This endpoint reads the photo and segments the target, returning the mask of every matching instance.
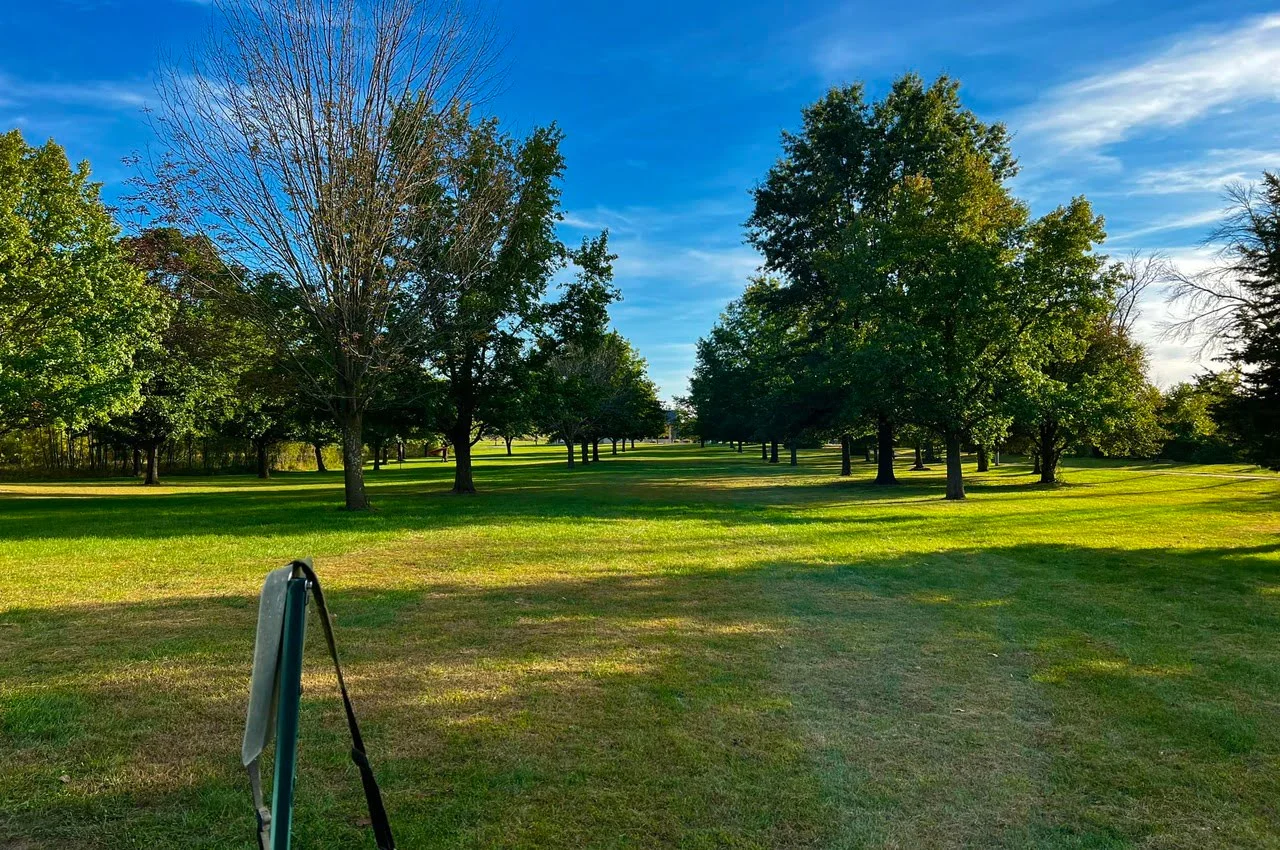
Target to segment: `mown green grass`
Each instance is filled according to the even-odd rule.
[[[971,476],[967,503],[942,502],[942,472],[902,473],[903,487],[875,488],[865,464],[840,481],[833,452],[807,452],[796,469],[718,448],[647,448],[569,473],[558,450],[524,446],[514,458],[482,456],[475,499],[446,496],[452,465],[419,461],[371,475],[376,513],[360,517],[339,510],[340,475],[293,474],[262,482],[248,478],[175,479],[157,490],[122,481],[0,485],[0,848],[251,848],[253,820],[238,757],[259,585],[268,568],[312,554],[330,597],[349,680],[403,848],[1280,847],[1280,478],[1243,469],[1093,462],[1068,465],[1066,486],[1041,488],[1023,465]],[[314,630],[308,649],[295,847],[371,847],[332,676]]]

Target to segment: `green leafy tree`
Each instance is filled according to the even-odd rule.
[[[475,493],[470,450],[490,426],[481,418],[518,378],[532,336],[544,315],[543,297],[566,252],[554,234],[560,216],[558,181],[563,171],[559,130],[540,127],[522,141],[502,132],[496,119],[473,120],[469,110],[457,108],[426,118],[419,133],[442,140],[441,176],[414,198],[405,230],[414,271],[407,295],[422,308],[421,349],[431,370],[447,382],[442,429],[456,450],[454,493]],[[600,236],[599,251],[607,257],[606,236]]]
[[[612,367],[596,418],[597,432],[610,440],[612,453],[616,454],[619,440],[625,445],[626,440],[655,435],[663,429],[665,421],[655,385],[648,375],[646,362],[632,344],[614,331],[605,343],[613,349],[611,353]],[[690,429],[685,436],[695,433]]]
[[[547,306],[535,349],[530,359],[536,408],[533,420],[538,431],[565,441],[569,468],[575,467],[574,446],[582,441],[584,461],[588,459],[587,447],[592,431],[598,427],[601,408],[608,391],[608,380],[617,370],[618,352],[608,344],[608,306],[619,298],[619,294],[612,282],[612,263],[615,257],[608,251],[607,234],[595,239],[584,239],[580,247],[568,253],[577,270],[573,278],[561,287],[561,298]]]
[[[131,413],[113,418],[110,425],[117,438],[145,452],[146,460],[145,484],[158,484],[158,452],[161,445],[174,437],[216,430],[234,419],[242,403],[242,382],[262,356],[262,335],[208,281],[230,272],[207,238],[182,234],[173,228],[156,228],[124,241],[135,266],[144,272],[153,296],[165,304],[168,320],[134,364],[141,381],[141,404]]]
[[[520,368],[507,370],[503,383],[495,387],[488,400],[487,408],[480,413],[485,429],[485,435],[500,438],[504,441],[506,454],[511,457],[514,439],[534,433],[537,429],[535,412],[537,408],[536,382],[531,363],[527,357],[519,364]]]
[[[240,372],[232,394],[225,421],[215,426],[220,433],[249,440],[254,449],[256,475],[262,479],[270,479],[272,451],[283,441],[301,437],[304,418],[310,408],[307,398],[299,393],[295,377],[282,360],[281,353],[270,343],[256,326],[246,323],[239,328],[247,363]],[[323,457],[317,453],[319,465],[323,467]]]
[[[750,365],[746,349],[747,340],[738,327],[736,301],[725,312],[709,334],[697,342],[695,364],[690,381],[689,402],[694,409],[699,434],[709,439],[741,443],[755,437],[754,402],[748,391],[751,384]]]
[[[1145,360],[1142,348],[1130,339],[1127,326],[1117,321],[1116,299],[1121,290],[1119,267],[1111,266],[1094,250],[1105,238],[1103,223],[1082,197],[1065,206],[1052,211],[1029,226],[1019,272],[1028,290],[1047,298],[1045,315],[1034,323],[1019,377],[1025,382],[1016,397],[1020,415],[1027,420],[1029,433],[1039,459],[1042,483],[1056,482],[1061,455],[1070,445],[1088,441],[1097,444],[1130,432],[1145,383]]]
[[[944,76],[928,86],[916,75],[898,78],[882,101],[868,104],[861,84],[837,88],[804,111],[801,132],[783,134],[783,154],[755,193],[755,208],[748,222],[748,238],[765,256],[767,268],[783,273],[789,297],[810,315],[806,324],[825,337],[820,346],[835,355],[841,372],[830,371],[824,380],[829,392],[845,396],[841,403],[829,405],[849,431],[870,420],[875,422],[879,452],[878,483],[893,484],[894,424],[910,416],[907,380],[920,365],[912,359],[919,352],[904,344],[903,303],[915,300],[917,313],[926,314],[933,306],[930,295],[907,293],[906,280],[920,277],[922,257],[914,254],[926,239],[923,232],[914,233],[917,244],[894,238],[890,222],[897,219],[900,237],[905,236],[903,216],[913,207],[921,213],[924,193],[949,199],[953,223],[966,196],[957,190],[968,185],[972,209],[984,206],[977,194],[986,183],[986,211],[990,213],[1003,181],[1017,173],[1003,125],[982,123],[959,103],[958,84]],[[959,271],[960,253],[936,227],[930,250],[944,249],[953,272]],[[990,234],[1007,229],[1009,220],[1003,214],[987,225]],[[967,252],[968,272],[977,272],[980,251]],[[982,241],[969,231],[969,248]],[[981,219],[967,217],[971,231]],[[951,298],[943,310],[957,306]]]
[[[947,451],[947,499],[965,498],[960,452],[967,433],[995,411],[995,376],[1016,361],[1050,298],[1043,293],[1030,291],[1012,266],[1026,209],[1014,200],[983,157],[967,153],[953,161],[951,170],[932,177],[907,175],[892,194],[889,213],[876,242],[891,268],[895,287],[886,303],[877,332],[891,354],[891,361],[905,365],[906,403],[914,420],[939,432]]]
[[[88,164],[71,167],[62,148],[51,141],[39,147],[28,146],[17,130],[0,135],[0,433],[47,425],[78,430],[137,408],[145,372],[137,367],[140,354],[166,319],[165,306],[143,282],[118,242],[118,229],[99,199],[99,185],[90,181]]]
[[[444,381],[431,375],[422,367],[406,365],[387,376],[380,382],[379,391],[371,403],[366,420],[367,439],[372,458],[374,471],[379,471],[388,458],[390,447],[400,447],[414,437],[438,434],[434,424],[448,417],[439,411],[448,409],[447,389]]]
[[[579,440],[583,441],[584,458],[586,454],[586,435],[594,423],[613,364],[603,344],[587,345],[580,341],[571,341],[558,344],[546,343],[540,357],[537,422],[539,430],[552,438],[563,439],[567,453],[567,464],[570,469],[575,468],[575,448]]]
[[[1161,457],[1173,460],[1208,463],[1238,460],[1237,435],[1231,431],[1231,422],[1224,415],[1224,408],[1228,408],[1239,392],[1241,376],[1237,369],[1201,374],[1191,381],[1176,384],[1162,395],[1157,419],[1165,441],[1158,452]]]
[[[317,472],[324,473],[329,472],[324,453],[327,447],[340,441],[340,435],[331,416],[326,409],[315,404],[315,399],[308,394],[300,394],[296,404],[290,409],[294,422],[292,431],[298,439],[307,443],[312,447]]]

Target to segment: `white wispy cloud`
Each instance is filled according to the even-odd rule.
[[[1063,152],[1097,156],[1107,146],[1129,139],[1146,129],[1179,127],[1218,111],[1232,111],[1260,101],[1280,101],[1280,13],[1249,19],[1231,29],[1199,32],[1182,37],[1135,64],[1119,67],[1053,88],[1014,122],[1023,135]]]
[[[1107,245],[1126,244],[1150,235],[1165,232],[1207,227],[1222,220],[1224,214],[1221,206],[1186,214],[1164,217],[1148,225],[1126,231],[1110,234]]]
[[[156,98],[153,84],[136,80],[33,81],[19,79],[0,71],[0,105],[12,106],[21,105],[41,106],[50,104],[69,105],[107,110],[138,110]]]
[[[1263,170],[1280,168],[1280,149],[1244,149],[1213,149],[1206,151],[1203,157],[1195,161],[1144,170],[1134,177],[1129,194],[1164,195],[1210,192],[1219,193],[1230,184],[1253,182]]]
[[[760,256],[742,242],[741,222],[747,215],[746,195],[739,199],[703,198],[664,208],[636,206],[619,209],[601,206],[567,211],[561,224],[572,236],[608,228],[611,235],[610,250],[618,256],[614,266],[615,276],[624,286],[628,282],[657,282],[674,287],[696,286],[740,291],[759,265]]]
[[[729,290],[741,290],[760,264],[760,256],[747,246],[730,246],[714,248],[697,248],[666,244],[653,244],[637,241],[624,241],[611,244],[611,248],[618,256],[615,266],[615,274],[620,281],[633,280],[662,281],[679,291],[692,285],[722,287]]]
[[[749,196],[744,189],[728,197],[699,198],[665,207],[641,206],[612,207],[600,205],[587,208],[572,208],[566,213],[562,223],[571,228],[585,230],[597,230],[605,228],[616,234],[633,234],[647,237],[668,233],[679,235],[713,232],[719,234],[730,232],[736,237],[741,233],[741,223],[748,216],[750,209]]]
[[[864,69],[900,68],[904,70],[918,65],[921,56],[980,51],[1006,52],[1024,45],[1027,27],[1043,26],[1048,19],[1093,5],[1097,0],[1061,0],[1055,3],[1030,3],[1017,0],[990,0],[984,3],[948,3],[916,4],[909,25],[895,29],[891,34],[868,24],[869,13],[866,3],[844,1],[829,13],[811,16],[782,35],[783,40],[812,64],[824,79],[841,78]],[[1018,41],[1008,38],[1011,32],[1023,33]]]

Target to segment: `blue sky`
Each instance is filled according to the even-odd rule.
[[[796,126],[801,108],[833,84],[863,79],[876,95],[900,72],[949,73],[963,81],[965,102],[985,118],[1009,123],[1023,168],[1015,187],[1038,214],[1083,192],[1108,221],[1108,250],[1117,257],[1137,248],[1162,250],[1187,269],[1207,263],[1200,243],[1220,209],[1223,185],[1280,167],[1280,6],[1262,2],[1075,2],[911,3],[767,2],[550,2],[499,0],[495,12],[510,41],[505,55],[512,71],[492,107],[517,132],[555,120],[566,131],[565,239],[608,226],[625,300],[614,308],[615,325],[639,346],[665,396],[684,392],[696,340],[740,290],[758,259],[741,241],[751,188],[777,156],[779,130]],[[88,158],[111,200],[128,174],[120,159],[150,140],[143,108],[153,97],[153,76],[163,57],[182,51],[205,31],[211,6],[194,0],[0,0],[0,131],[18,126],[32,142],[54,137],[76,158]],[[1193,347],[1158,340],[1155,330],[1168,311],[1154,294],[1139,329],[1150,344],[1152,377],[1164,386],[1199,371]]]

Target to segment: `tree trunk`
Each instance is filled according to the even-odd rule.
[[[377,472],[381,470],[382,462],[382,446],[380,440],[375,440],[372,445],[373,472]]]
[[[142,453],[140,449],[135,446],[132,450],[132,475],[135,477],[139,477],[142,473]]]
[[[744,447],[744,441],[739,440],[737,444],[737,453],[743,453]]]
[[[790,465],[795,467],[798,463],[797,454],[797,448],[794,442],[790,446]]]
[[[1041,463],[1041,458],[1039,450],[1033,448],[1032,452],[1033,466],[1033,474],[1040,475],[1042,470]]]
[[[565,442],[567,453],[568,466],[571,470],[575,465],[575,443],[571,438],[566,438]]]
[[[1044,451],[1041,466],[1041,475],[1040,482],[1046,484],[1053,484],[1058,482],[1058,468],[1061,454],[1057,449],[1049,448]]]
[[[886,416],[881,415],[878,419],[877,429],[878,463],[877,476],[874,483],[881,485],[893,485],[898,483],[894,473],[894,432],[893,425]]]
[[[850,435],[846,434],[841,436],[841,464],[840,475],[843,477],[851,476],[852,472],[851,466],[852,446],[852,439]]]
[[[511,457],[513,453],[512,450],[513,437],[504,437],[506,449],[506,455]]]
[[[921,445],[920,441],[917,441],[914,448],[914,464],[911,469],[914,471],[919,471],[927,469],[924,462]]]
[[[254,441],[256,456],[256,461],[257,477],[260,479],[270,479],[270,468],[267,444],[265,440],[259,439]]]
[[[1040,430],[1040,450],[1038,456],[1038,470],[1040,474],[1040,482],[1044,484],[1053,484],[1057,482],[1058,467],[1061,451],[1057,446],[1058,440],[1055,426],[1042,424]]]
[[[146,447],[146,463],[144,485],[155,485],[159,484],[158,473],[158,444],[153,442]]]
[[[581,459],[583,464],[589,463],[589,440],[584,436],[581,441]]]
[[[631,442],[631,449],[634,450],[635,448],[635,440],[633,437],[630,442]]]
[[[341,420],[344,482],[344,496],[346,509],[352,511],[368,511],[369,503],[366,495],[363,471],[363,453],[364,449],[362,412],[346,410]]]
[[[761,442],[762,461],[768,461],[768,447],[766,442]]]
[[[705,438],[699,437],[700,448],[705,448],[705,444],[706,444]]]
[[[961,458],[961,444],[959,431],[948,431],[945,437],[946,447],[946,465],[947,469],[946,492],[945,499],[950,500],[961,500],[965,499]]]
[[[924,443],[924,463],[935,463],[937,459],[936,457],[935,448],[931,438]]]
[[[615,438],[611,438],[611,455],[618,455],[618,440]]]
[[[779,443],[776,439],[770,442],[770,448],[769,463],[774,464],[779,463]]]
[[[473,479],[471,433],[471,422],[460,422],[455,429],[454,441],[455,465],[455,478],[451,493],[463,495],[470,495],[475,494],[476,490]]]
[[[872,444],[871,440],[868,440],[864,445],[864,462],[871,463],[873,459],[872,454]]]
[[[988,450],[985,444],[979,444],[977,447],[977,472],[981,473],[989,471],[989,455]]]
[[[324,473],[328,471],[324,460],[322,447],[320,443],[314,443],[313,446],[317,469],[317,472]]]
[[[592,462],[599,462],[599,439],[597,438],[592,440]]]

